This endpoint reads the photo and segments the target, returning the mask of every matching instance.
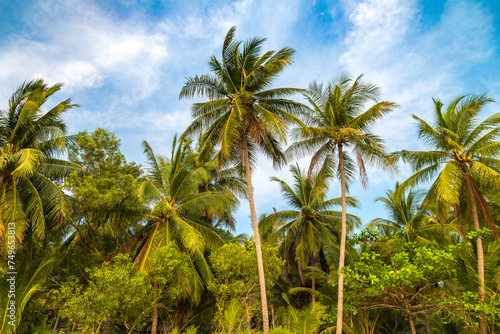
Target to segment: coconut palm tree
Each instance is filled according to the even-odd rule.
[[[397,152],[397,156],[409,163],[415,173],[402,183],[401,187],[412,187],[425,182],[433,181],[424,202],[440,201],[462,213],[466,207],[470,209],[474,230],[479,231],[481,227],[478,210],[480,210],[486,224],[498,238],[499,234],[493,221],[483,194],[486,183],[496,188],[500,187],[500,145],[499,141],[500,137],[500,114],[495,114],[480,122],[478,118],[484,106],[494,101],[486,95],[478,95],[462,96],[452,100],[443,112],[443,102],[434,99],[434,123],[431,125],[415,115],[412,116],[418,123],[419,137],[433,147],[431,151],[403,151]],[[479,295],[483,300],[485,281],[483,245],[481,237],[476,237],[479,284]],[[481,333],[485,334],[487,329],[483,319],[480,319]]]
[[[271,88],[273,81],[290,64],[294,50],[286,47],[276,52],[269,51],[261,55],[261,48],[265,38],[254,38],[243,44],[234,40],[235,27],[228,31],[223,44],[221,61],[212,55],[209,63],[210,73],[202,76],[189,77],[180,93],[180,98],[191,98],[197,95],[208,98],[207,102],[193,104],[192,112],[193,120],[184,135],[204,132],[200,153],[216,145],[220,151],[221,163],[229,160],[240,166],[246,177],[248,196],[257,254],[263,317],[263,327],[265,334],[269,329],[269,324],[265,283],[260,238],[254,201],[251,175],[259,150],[272,159],[275,167],[279,167],[284,161],[280,143],[285,142],[287,138],[288,121],[295,120],[294,115],[303,109],[302,105],[284,98],[301,90],[289,88]]]
[[[279,183],[282,195],[292,207],[291,209],[277,212],[268,215],[261,219],[260,228],[263,232],[274,229],[276,220],[283,223],[276,233],[282,236],[280,247],[286,263],[297,262],[302,283],[306,283],[304,272],[307,265],[318,266],[320,270],[320,255],[326,243],[339,239],[341,222],[341,212],[332,210],[333,207],[341,204],[341,199],[337,198],[327,200],[326,197],[328,193],[330,180],[333,176],[332,170],[328,170],[328,165],[324,164],[325,168],[311,178],[307,178],[305,172],[301,171],[298,164],[289,167],[295,183],[291,186],[274,176],[271,180]],[[358,217],[348,215],[349,228],[361,225]],[[356,200],[348,197],[348,203],[352,206],[356,206]]]
[[[388,236],[404,231],[407,242],[411,242],[416,241],[420,243],[429,243],[433,241],[438,241],[444,244],[444,240],[448,232],[452,229],[450,223],[443,223],[435,217],[431,216],[431,210],[421,206],[421,201],[424,195],[422,191],[418,191],[410,190],[406,192],[399,189],[399,183],[396,183],[395,189],[386,191],[385,196],[379,197],[375,200],[383,203],[389,215],[390,219],[378,218],[374,219],[368,226],[370,228],[376,228],[381,232]]]
[[[379,89],[373,84],[362,82],[362,75],[353,81],[347,74],[343,74],[325,86],[313,81],[304,95],[310,104],[309,112],[303,116],[304,122],[300,127],[294,129],[292,133],[296,140],[287,150],[287,155],[298,156],[313,153],[309,169],[309,175],[326,163],[333,169],[337,161],[337,175],[341,180],[342,200],[342,228],[340,244],[337,325],[337,334],[342,334],[343,302],[343,284],[344,276],[342,272],[345,259],[345,248],[347,229],[347,214],[346,210],[348,185],[355,178],[355,166],[358,165],[362,185],[367,187],[367,176],[365,168],[366,163],[382,166],[387,166],[391,164],[391,160],[385,150],[384,141],[379,137],[370,132],[372,125],[379,119],[397,107],[396,103],[386,101],[378,102]],[[376,103],[365,110],[365,104],[370,100]]]
[[[53,94],[60,90],[61,84],[48,86],[42,79],[25,82],[16,89],[9,101],[8,108],[0,111],[0,239],[4,241],[7,223],[14,223],[17,243],[21,242],[25,236],[33,237],[37,240],[47,241],[47,234],[59,227],[66,213],[65,197],[55,180],[60,179],[73,171],[82,169],[77,165],[57,158],[65,152],[66,142],[66,126],[61,116],[66,111],[77,106],[68,99],[59,103],[48,111],[44,111],[44,105]],[[6,252],[7,242],[2,242],[2,255]]]
[[[240,166],[228,164],[220,155],[214,147],[205,149],[201,155],[200,150],[200,144],[204,142],[201,136],[198,138],[196,151],[198,155],[195,166],[204,168],[209,175],[199,186],[199,192],[211,191],[223,194],[229,198],[234,202],[238,203],[237,197],[245,197],[247,193],[247,186],[245,178],[242,175]],[[204,213],[205,219],[215,227],[223,227],[228,228],[234,232],[235,230],[234,218],[230,215],[219,217],[211,217]]]
[[[197,153],[190,149],[190,141],[180,140],[178,143],[175,137],[172,152],[170,159],[155,155],[149,144],[144,140],[143,144],[148,166],[146,179],[139,187],[139,197],[151,206],[151,212],[148,214],[149,218],[141,234],[145,236],[138,250],[135,260],[141,270],[148,270],[146,265],[157,248],[163,246],[173,246],[189,256],[193,277],[188,278],[190,283],[190,289],[187,293],[193,302],[199,302],[205,281],[209,281],[213,275],[204,255],[205,250],[213,250],[222,245],[223,241],[220,237],[212,228],[211,224],[204,219],[203,214],[213,217],[227,216],[236,204],[236,200],[225,193],[207,190],[199,193],[199,186],[208,182],[210,174],[204,166],[196,166]],[[154,319],[153,329],[156,323]]]

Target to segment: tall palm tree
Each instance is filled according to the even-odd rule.
[[[429,202],[438,201],[446,203],[460,213],[465,207],[470,208],[474,230],[478,231],[481,226],[479,219],[478,206],[487,225],[494,233],[497,238],[499,235],[483,195],[485,183],[496,188],[500,187],[500,145],[499,141],[500,137],[500,113],[495,114],[479,123],[478,117],[484,106],[494,101],[484,94],[481,95],[462,96],[452,100],[443,112],[443,102],[434,99],[434,124],[431,125],[415,115],[412,116],[418,123],[419,137],[432,146],[432,151],[401,151],[396,154],[410,165],[415,173],[402,183],[402,187],[412,187],[424,182],[434,180],[424,200]],[[482,237],[476,238],[478,270],[480,281],[478,290],[480,297],[484,299],[484,287],[485,283],[483,247]],[[487,329],[483,319],[480,319],[481,333],[485,334]]]
[[[199,193],[200,184],[205,184],[210,176],[205,167],[196,165],[197,153],[191,150],[189,141],[182,140],[178,141],[174,138],[172,154],[170,159],[160,156],[156,156],[147,142],[143,142],[144,150],[147,160],[148,167],[146,179],[139,187],[139,197],[151,206],[151,210],[148,221],[142,232],[145,237],[137,252],[135,263],[139,265],[139,270],[148,270],[146,265],[157,248],[163,246],[174,246],[182,252],[187,254],[192,268],[193,277],[189,277],[190,285],[189,297],[194,302],[199,302],[203,288],[203,284],[212,278],[212,273],[204,255],[205,250],[213,250],[222,245],[223,241],[208,222],[203,218],[203,214],[207,214],[211,217],[224,216],[233,209],[236,204],[236,200],[225,193],[207,190]],[[152,328],[156,329],[154,319]]]
[[[379,137],[370,132],[372,125],[379,119],[397,107],[396,103],[386,101],[378,102],[379,89],[373,84],[362,82],[362,75],[353,81],[347,74],[343,74],[325,87],[321,84],[313,82],[309,85],[309,89],[304,94],[311,106],[308,113],[304,117],[304,124],[292,131],[297,140],[287,150],[287,154],[298,156],[313,153],[309,171],[309,175],[326,163],[333,169],[335,162],[338,162],[337,175],[341,180],[342,200],[342,229],[340,243],[337,325],[337,333],[342,334],[344,276],[342,272],[345,259],[345,248],[347,228],[347,215],[346,211],[348,183],[354,179],[356,161],[359,168],[359,173],[363,186],[367,187],[367,176],[365,168],[366,163],[382,166],[390,165],[391,161],[385,150],[384,141]],[[377,103],[365,110],[365,104],[370,100]],[[353,154],[356,160],[352,159]]]
[[[254,38],[243,44],[234,40],[235,27],[228,31],[223,44],[221,61],[212,55],[209,63],[210,74],[188,78],[180,93],[180,98],[191,98],[196,95],[207,97],[210,101],[194,104],[192,110],[193,121],[186,131],[185,135],[204,132],[201,153],[213,146],[219,147],[221,160],[230,160],[240,165],[246,177],[249,202],[257,255],[263,318],[264,333],[269,331],[269,322],[261,246],[254,200],[251,173],[256,161],[256,157],[259,150],[272,159],[276,168],[285,162],[280,143],[286,142],[288,122],[295,119],[294,115],[302,109],[301,104],[283,98],[301,90],[289,88],[270,88],[277,76],[290,64],[294,50],[286,47],[276,52],[269,51],[261,55],[261,48],[265,38]]]
[[[61,116],[66,111],[77,106],[68,99],[59,103],[47,111],[43,110],[46,101],[61,88],[61,83],[49,87],[42,79],[25,82],[16,89],[9,101],[8,108],[0,111],[0,240],[4,240],[7,223],[15,222],[15,235],[19,244],[26,235],[47,242],[47,234],[59,227],[66,213],[65,196],[55,181],[80,168],[78,165],[56,158],[65,152],[66,142],[66,126]],[[2,253],[6,252],[7,242],[3,242]]]
[[[306,177],[305,173],[300,170],[299,166],[295,165],[290,168],[294,181],[292,186],[273,176],[272,181],[279,183],[283,197],[288,200],[288,204],[293,207],[289,210],[280,211],[265,216],[260,222],[260,227],[262,231],[275,229],[275,221],[280,221],[284,224],[275,232],[283,236],[280,245],[281,250],[285,258],[285,263],[297,262],[302,283],[305,281],[304,271],[307,265],[320,265],[320,254],[325,244],[339,238],[341,221],[341,212],[332,210],[332,207],[342,204],[340,198],[326,199],[332,174],[327,165],[316,175],[311,179]],[[349,229],[361,223],[357,217],[348,215]],[[348,197],[348,201],[351,206],[356,206],[356,200]]]

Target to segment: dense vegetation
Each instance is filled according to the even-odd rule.
[[[179,98],[204,97],[206,101],[193,104],[191,125],[173,141],[170,156],[160,156],[144,141],[145,165],[127,162],[120,150],[120,140],[105,128],[68,136],[62,114],[76,105],[67,100],[46,111],[44,104],[62,85],[49,86],[42,80],[24,82],[14,93],[0,116],[0,279],[0,334],[9,333],[275,333],[500,333],[500,126],[500,114],[485,116],[484,107],[493,101],[486,95],[461,96],[445,104],[435,98],[433,118],[425,120],[414,114],[419,136],[428,150],[388,152],[383,139],[373,133],[379,119],[400,107],[394,102],[381,100],[377,85],[343,74],[325,85],[313,81],[307,89],[273,87],[274,79],[292,63],[293,49],[262,52],[263,39],[255,38],[243,43],[235,40],[233,27],[223,41],[222,58],[210,57],[210,73],[187,78]],[[356,194],[349,194],[349,186],[358,180],[367,187],[369,164],[395,174],[402,164],[408,164],[415,174],[401,180],[378,199],[385,205],[388,217],[362,223],[348,208],[357,206]],[[289,207],[256,215],[251,177],[260,153],[272,160],[276,168],[290,168],[292,183],[273,177]],[[254,236],[234,235],[236,222],[233,215],[238,206],[249,200]],[[305,170],[293,161],[300,156],[311,159]]]

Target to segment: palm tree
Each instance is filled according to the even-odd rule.
[[[261,47],[265,39],[255,37],[244,44],[234,40],[235,27],[228,31],[223,44],[221,62],[213,55],[209,63],[211,73],[188,78],[180,93],[180,98],[191,98],[196,95],[207,97],[210,101],[194,104],[192,110],[193,121],[186,131],[185,135],[204,132],[200,153],[214,146],[219,147],[221,162],[232,161],[241,167],[245,174],[258,263],[263,319],[263,327],[265,334],[269,329],[269,324],[262,254],[252,187],[251,173],[256,161],[257,150],[259,150],[272,159],[275,167],[279,167],[284,161],[280,143],[286,141],[288,122],[295,119],[294,115],[303,108],[300,104],[283,98],[301,90],[289,88],[270,88],[275,78],[290,64],[294,50],[286,47],[276,52],[269,51],[260,56]]]
[[[324,244],[339,237],[340,233],[341,213],[331,209],[342,201],[338,198],[326,200],[329,187],[329,182],[334,174],[324,165],[325,169],[321,169],[319,173],[310,179],[300,169],[297,164],[290,168],[294,181],[293,187],[273,176],[272,181],[280,183],[281,192],[283,196],[293,208],[289,210],[280,211],[266,216],[260,221],[260,227],[263,232],[274,229],[276,220],[284,223],[275,233],[283,236],[280,247],[285,259],[285,263],[297,262],[302,283],[305,283],[304,269],[309,265],[318,265],[320,270],[320,254],[323,250]],[[349,229],[361,223],[357,217],[348,215]],[[348,197],[348,201],[351,206],[356,206],[356,200]]]
[[[198,146],[196,149],[198,156],[196,160],[196,167],[203,167],[209,175],[199,185],[199,192],[211,191],[220,193],[230,198],[233,202],[238,203],[237,197],[245,197],[247,193],[247,185],[245,180],[242,176],[239,166],[228,164],[217,152],[214,147],[205,149],[201,155],[199,144],[204,142],[201,136],[197,142]],[[215,227],[223,227],[228,228],[234,232],[235,228],[234,219],[230,214],[222,217],[210,216],[204,212],[204,218]]]
[[[399,183],[396,183],[395,189],[386,191],[386,195],[378,198],[375,200],[383,203],[390,216],[390,219],[378,218],[373,220],[368,226],[370,228],[376,228],[388,236],[403,231],[405,232],[407,242],[411,242],[416,241],[420,243],[429,243],[433,241],[439,241],[443,242],[447,232],[450,230],[450,224],[444,224],[434,217],[430,216],[430,209],[421,206],[421,201],[423,197],[423,192],[411,190],[407,192],[403,191],[399,188]]]
[[[67,139],[66,134],[66,126],[61,116],[66,111],[77,106],[68,99],[59,103],[47,112],[43,110],[45,102],[55,93],[61,89],[61,83],[49,87],[42,79],[25,82],[19,86],[10,99],[8,109],[0,111],[0,239],[4,241],[7,223],[14,223],[17,242],[21,242],[25,236],[34,237],[47,243],[47,234],[59,227],[66,213],[65,197],[55,180],[60,179],[73,171],[81,169],[78,165],[55,158],[64,153]],[[3,242],[2,253],[6,252],[7,242]]]
[[[152,207],[150,212],[148,221],[141,233],[145,237],[137,252],[135,263],[139,265],[139,270],[148,270],[146,265],[157,248],[163,246],[173,246],[189,256],[193,277],[189,277],[190,285],[189,297],[194,302],[199,302],[203,289],[203,284],[211,279],[212,275],[211,270],[204,256],[205,250],[213,250],[223,244],[222,239],[202,217],[203,212],[211,217],[224,216],[233,209],[236,204],[236,200],[224,193],[209,191],[198,192],[200,185],[206,182],[210,176],[208,171],[202,166],[196,166],[197,154],[190,149],[190,141],[180,140],[178,143],[175,137],[170,160],[161,156],[156,156],[147,142],[143,141],[144,151],[147,159],[148,169],[147,179],[139,185],[139,197]],[[153,328],[156,330],[157,308],[154,313]]]
[[[456,212],[461,212],[465,207],[470,208],[475,232],[480,229],[478,205],[489,228],[493,230],[495,236],[499,236],[483,195],[485,182],[498,189],[500,185],[500,152],[499,133],[500,114],[495,114],[479,123],[478,117],[484,106],[494,101],[484,94],[480,95],[462,96],[452,100],[443,113],[443,102],[434,99],[434,122],[432,126],[413,114],[413,118],[418,121],[419,137],[432,146],[433,151],[401,151],[396,154],[410,165],[415,173],[402,183],[402,187],[412,187],[424,182],[434,180],[423,202],[439,201],[454,207]],[[479,295],[483,300],[485,280],[482,237],[476,238],[479,285]],[[486,327],[483,319],[480,319],[481,333],[486,334]]]
[[[326,163],[333,167],[338,158],[338,164],[337,175],[340,179],[342,192],[342,226],[339,263],[337,334],[342,334],[343,302],[343,286],[344,276],[342,272],[345,259],[345,248],[347,228],[347,215],[346,211],[348,183],[354,179],[356,161],[359,168],[359,173],[363,186],[367,187],[367,176],[365,168],[365,163],[375,164],[381,166],[391,165],[390,157],[386,154],[384,143],[382,139],[370,132],[370,128],[376,121],[397,107],[395,103],[386,101],[378,102],[379,89],[373,84],[362,82],[362,75],[353,81],[347,74],[343,74],[325,87],[321,84],[313,82],[309,85],[309,89],[304,94],[311,106],[308,113],[304,117],[304,123],[298,128],[294,129],[293,133],[297,140],[287,150],[287,154],[298,156],[313,153],[309,169],[309,175]],[[365,111],[365,105],[370,100],[377,102]],[[347,149],[351,150],[357,161],[352,158]]]
[[[17,275],[12,275],[6,261],[0,264],[0,292],[3,296],[0,303],[0,334],[12,334],[16,332],[16,328],[21,322],[23,311],[33,294],[39,291],[43,290],[46,280],[50,273],[55,263],[55,259],[52,257],[42,261],[35,269],[31,264],[29,257],[24,257],[18,260]],[[11,279],[14,278],[15,289],[11,287]],[[15,296],[10,296],[13,290],[15,290]],[[15,302],[15,304],[10,303]]]

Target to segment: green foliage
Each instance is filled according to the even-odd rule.
[[[197,334],[197,328],[193,325],[189,327],[182,333],[187,334]]]
[[[273,323],[279,324],[269,334],[307,334],[331,332],[334,321],[342,332],[360,334],[421,332],[427,324],[434,333],[500,332],[500,245],[498,227],[500,200],[500,113],[480,120],[482,109],[493,100],[485,95],[461,96],[446,106],[436,99],[432,125],[416,116],[420,138],[432,147],[429,151],[398,151],[392,156],[386,153],[383,139],[371,131],[373,124],[398,106],[393,102],[379,100],[377,86],[344,74],[325,86],[312,81],[308,90],[271,87],[274,80],[290,64],[294,51],[289,48],[261,53],[264,39],[255,38],[244,43],[234,40],[235,28],[230,29],[224,42],[221,59],[210,57],[210,74],[188,78],[179,97],[205,97],[207,101],[192,105],[193,122],[178,141],[175,137],[170,157],[156,155],[147,142],[143,142],[147,176],[143,176],[139,165],[128,163],[120,150],[120,139],[104,128],[67,137],[62,113],[76,106],[68,99],[45,111],[46,103],[62,86],[48,86],[42,79],[25,82],[14,92],[6,109],[0,112],[0,253],[16,263],[15,328],[9,325],[11,296],[7,261],[0,260],[0,334],[49,332],[60,314],[59,327],[90,333],[131,333],[150,324],[153,309],[158,311],[158,327],[165,326],[174,333],[192,334],[209,331],[225,334],[257,333],[268,309],[258,312],[259,302],[272,292]],[[285,163],[286,154],[292,157],[312,155],[307,173],[292,165],[293,184],[273,177],[290,207],[262,217],[259,228],[266,241],[259,250],[252,239],[243,242],[223,228],[235,229],[232,215],[238,204],[236,196],[245,196],[251,188],[251,173],[260,150],[278,167]],[[346,212],[346,205],[356,206],[356,201],[346,195],[358,169],[362,185],[367,186],[365,163],[384,167],[393,166],[397,157],[410,164],[415,174],[377,199],[385,205],[390,218],[376,218],[366,229],[350,236],[345,248],[345,234],[360,222]],[[327,199],[333,178],[341,178],[342,198]],[[264,261],[266,292],[259,289],[264,277],[257,267],[256,252]],[[287,141],[289,124],[298,125],[292,132],[293,143],[284,154],[281,145]],[[294,93],[303,93],[310,107],[286,99]],[[14,222],[16,246],[9,247],[7,225]],[[432,183],[428,192],[416,191],[415,185]],[[344,300],[346,313],[337,319],[336,298],[341,311]],[[343,266],[345,256],[348,265],[338,272],[330,269]],[[198,133],[196,146],[187,138]],[[346,283],[337,293],[337,279]],[[256,228],[256,212],[252,208],[252,222]],[[332,210],[342,203],[343,213]],[[69,161],[57,159],[67,152]],[[457,233],[450,233],[453,223]]]
[[[76,139],[68,145],[68,159],[83,167],[87,174],[96,176],[106,174],[113,174],[117,173],[124,174],[130,174],[137,178],[141,173],[139,167],[134,163],[127,163],[125,157],[120,150],[120,140],[111,132],[105,129],[98,128],[90,134],[86,131],[82,131],[76,135]]]
[[[179,297],[189,295],[190,291],[189,277],[193,276],[189,258],[186,254],[182,253],[172,245],[158,248],[153,256],[147,263],[145,270],[146,270],[148,279],[154,287],[155,299],[160,300],[162,307],[171,311],[176,305]]]
[[[312,334],[317,333],[322,323],[322,318],[326,310],[326,307],[320,303],[312,303],[301,309],[297,309],[291,306],[288,307],[284,313],[281,318],[281,322],[283,326],[289,330],[293,334]]]
[[[295,50],[286,47],[276,52],[269,51],[261,55],[261,51],[265,38],[254,38],[244,43],[234,40],[235,29],[233,26],[227,34],[223,45],[221,61],[212,55],[209,64],[211,72],[205,75],[188,77],[180,93],[179,98],[191,98],[197,95],[208,98],[207,102],[193,103],[192,114],[194,120],[185,131],[186,135],[203,133],[200,154],[216,145],[220,145],[221,159],[234,159],[238,165],[244,161],[243,154],[249,154],[252,166],[254,162],[256,150],[262,150],[277,166],[285,162],[280,143],[287,140],[288,121],[296,121],[296,114],[305,109],[303,105],[285,98],[300,91],[299,89],[285,88],[270,89],[271,84],[291,62]]]
[[[3,261],[1,262],[0,279],[0,334],[14,334],[16,330],[21,323],[23,311],[33,295],[37,292],[41,291],[45,288],[47,278],[55,263],[55,258],[50,258],[42,262],[36,267],[31,267],[29,262],[26,258],[18,264],[16,275],[8,274],[9,270],[2,268],[7,268]]]
[[[312,154],[309,170],[309,177],[312,172],[326,167],[332,170],[337,170],[337,177],[340,177],[339,149],[346,148],[341,152],[347,185],[354,180],[356,173],[355,169],[357,160],[362,184],[367,187],[367,177],[365,167],[365,162],[382,167],[393,164],[385,149],[384,140],[370,131],[374,123],[398,107],[396,103],[388,101],[379,101],[379,89],[376,85],[362,81],[362,75],[353,80],[348,74],[344,73],[324,86],[314,80],[303,94],[311,106],[302,117],[304,122],[291,131],[296,140],[287,150],[287,156],[300,157]],[[370,101],[377,102],[366,110],[365,105]]]
[[[305,279],[304,272],[307,265],[315,265],[319,262],[320,252],[324,251],[325,246],[339,239],[341,222],[341,212],[333,210],[334,206],[339,206],[341,202],[340,198],[327,199],[330,183],[333,177],[332,171],[327,168],[321,169],[311,177],[307,177],[305,171],[301,171],[298,164],[289,168],[295,182],[291,185],[275,177],[270,180],[278,183],[282,194],[292,208],[277,212],[262,217],[259,228],[265,234],[269,234],[280,243],[280,251],[290,267],[295,261],[298,265],[302,283]],[[348,215],[348,224],[349,230],[360,225],[359,217]],[[354,198],[348,197],[349,205],[354,207],[358,204]]]
[[[483,239],[491,235],[492,235],[492,230],[488,228],[483,228],[476,231],[471,231],[467,233],[466,237],[471,240],[472,239],[481,238]]]
[[[250,330],[250,325],[247,320],[246,322],[244,317],[250,318],[251,316],[248,311],[245,307],[245,305],[236,299],[232,299],[224,305],[224,307],[219,309],[218,313],[214,319],[214,323],[218,329],[218,333],[231,334],[235,334],[240,333],[245,330]]]
[[[66,126],[62,118],[63,113],[72,108],[77,106],[68,99],[57,104],[51,109],[47,111],[43,110],[46,103],[53,94],[60,90],[61,84],[49,86],[41,79],[25,82],[17,88],[8,102],[8,108],[0,111],[0,241],[6,240],[7,224],[15,223],[15,231],[16,245],[20,245],[25,237],[47,243],[52,236],[57,232],[67,214],[67,207],[65,197],[59,186],[59,180],[73,171],[79,171],[80,167],[72,163],[57,158],[65,152],[66,146]],[[3,258],[7,253],[7,242],[0,242],[0,252]]]
[[[464,323],[469,327],[479,329],[479,324],[477,320],[479,316],[483,317],[486,321],[490,323],[492,327],[500,323],[500,296],[496,293],[487,293],[482,301],[477,292],[467,291],[460,294],[447,296],[439,301],[439,307],[443,309],[442,321],[448,323],[452,321],[456,321]]]
[[[444,241],[447,232],[454,229],[448,224],[442,224],[439,220],[430,216],[431,212],[428,207],[422,207],[421,202],[424,192],[411,190],[407,191],[400,189],[399,183],[396,183],[395,189],[386,191],[385,196],[375,199],[383,203],[391,219],[376,218],[367,227],[379,229],[384,235],[398,237],[402,235],[407,242],[411,242],[415,241],[421,244],[427,244],[433,241]]]
[[[269,334],[291,334],[290,331],[287,330],[281,326],[278,326],[270,330]]]
[[[431,146],[430,150],[420,151],[399,151],[394,154],[412,167],[414,174],[401,184],[402,189],[419,185],[429,181],[433,182],[424,199],[424,204],[439,202],[455,207],[456,217],[468,223],[465,227],[457,224],[457,231],[465,239],[465,232],[472,230],[469,217],[471,208],[469,201],[472,192],[484,217],[484,221],[498,239],[499,235],[491,216],[488,207],[485,203],[484,194],[487,189],[500,187],[500,177],[499,162],[500,147],[498,143],[500,136],[498,125],[500,124],[500,114],[495,114],[480,122],[479,117],[485,106],[494,101],[486,95],[479,95],[461,96],[451,101],[444,111],[442,101],[433,99],[434,105],[433,123],[430,124],[415,115],[412,116],[417,122],[420,138]]]
[[[83,327],[84,333],[100,333],[106,325],[107,318],[111,318],[113,323],[119,324],[129,330],[143,326],[150,315],[152,310],[152,288],[148,281],[147,277],[144,273],[139,272],[128,256],[119,255],[114,258],[114,263],[105,262],[101,268],[89,269],[90,279],[87,286],[82,285],[76,278],[70,279],[62,285],[59,290],[52,293],[62,306],[60,310],[60,316]]]
[[[443,250],[420,247],[413,243],[407,243],[397,249],[389,250],[388,256],[383,257],[380,253],[370,252],[362,253],[360,260],[351,264],[344,269],[348,307],[354,314],[360,309],[384,309],[393,310],[409,316],[414,312],[426,312],[431,313],[437,305],[442,283],[455,277],[454,260],[453,255]]]
[[[219,303],[223,304],[230,299],[248,297],[251,301],[255,299],[259,290],[259,282],[257,266],[257,260],[255,254],[255,243],[251,240],[247,240],[244,245],[237,243],[230,243],[223,246],[212,253],[209,258],[214,271],[214,279],[208,283],[208,288],[216,297]],[[266,273],[266,288],[271,289],[274,285],[281,272],[281,268],[283,261],[279,258],[277,247],[271,247],[263,243],[262,248],[264,263],[264,269]]]
[[[146,212],[146,208],[140,203],[137,195],[138,181],[141,171],[135,163],[127,163],[124,156],[120,151],[120,142],[113,133],[103,129],[97,129],[92,133],[80,132],[69,146],[68,155],[70,160],[81,165],[85,172],[81,174],[74,173],[67,178],[63,187],[71,193],[72,212],[70,230],[74,234],[73,241],[83,243],[89,249],[107,254],[115,250],[131,237],[131,233],[139,228],[138,223]]]
[[[205,167],[196,165],[198,153],[191,150],[191,141],[174,139],[171,158],[155,155],[152,149],[147,142],[143,142],[144,150],[147,160],[147,172],[146,179],[140,185],[138,190],[140,201],[150,206],[149,218],[142,230],[144,238],[139,247],[134,261],[143,270],[149,258],[153,256],[159,247],[172,243],[180,250],[189,256],[189,261],[192,268],[190,280],[191,289],[190,296],[195,303],[199,302],[204,288],[204,282],[210,281],[212,274],[204,254],[205,250],[214,250],[221,246],[223,242],[219,235],[215,232],[205,218],[210,217],[226,217],[237,204],[235,197],[228,194],[210,190],[199,192],[200,185],[206,184],[212,175]]]

